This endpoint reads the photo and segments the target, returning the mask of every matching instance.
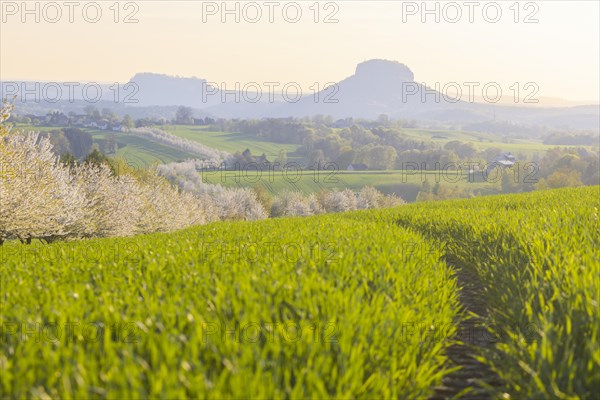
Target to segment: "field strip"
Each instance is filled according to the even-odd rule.
[[[442,385],[435,388],[435,392],[431,399],[436,400],[455,398],[459,397],[466,400],[485,399],[491,399],[494,391],[502,387],[503,383],[498,375],[487,365],[477,360],[476,357],[483,355],[481,350],[493,348],[493,343],[485,333],[485,319],[487,315],[487,308],[481,288],[481,283],[474,272],[470,271],[466,268],[447,263],[448,267],[456,272],[456,276],[458,288],[458,298],[463,311],[468,314],[469,318],[462,318],[459,323],[457,335],[462,343],[452,345],[446,350],[449,368],[459,367],[460,369],[445,376],[442,381]]]
[[[0,347],[0,392],[9,398],[336,398],[428,398],[447,372],[445,349],[451,344],[437,334],[453,335],[459,308],[455,280],[434,246],[419,235],[370,213],[320,215],[312,218],[280,218],[261,221],[215,223],[171,233],[27,246],[16,242],[0,247],[2,296],[0,324],[4,334]],[[61,371],[60,379],[48,371]]]
[[[483,320],[487,326],[479,332],[489,343],[475,348],[480,350],[477,358],[493,369],[503,381],[502,393],[492,393],[506,398],[595,398],[600,376],[597,372],[600,365],[598,310],[598,268],[600,264],[597,251],[598,235],[598,187],[552,190],[512,196],[495,196],[483,199],[425,203],[405,207],[397,213],[397,224],[417,232],[442,245],[453,266],[463,267],[481,282],[477,287],[480,293],[470,304],[476,307],[485,305],[488,311]],[[457,283],[464,288],[465,279],[457,277]],[[484,298],[486,303],[479,303],[478,298]],[[474,308],[475,316],[482,312]]]

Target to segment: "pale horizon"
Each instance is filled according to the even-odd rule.
[[[403,2],[370,1],[367,9],[364,2],[321,2],[320,7],[331,4],[327,10],[320,9],[319,19],[332,12],[338,23],[314,23],[310,3],[301,3],[303,17],[295,24],[284,21],[281,13],[274,12],[275,23],[268,23],[266,14],[255,25],[244,21],[240,8],[249,2],[239,2],[241,21],[220,22],[221,10],[202,23],[202,2],[136,2],[139,8],[134,15],[140,22],[131,24],[114,23],[110,3],[102,2],[103,18],[96,24],[86,23],[76,11],[74,24],[69,23],[65,14],[59,23],[34,22],[32,17],[24,24],[17,15],[6,15],[6,6],[2,5],[3,17],[0,41],[0,80],[126,82],[137,73],[147,72],[185,77],[196,77],[233,87],[236,82],[297,82],[305,89],[317,83],[337,82],[352,75],[358,63],[371,59],[387,59],[405,64],[414,72],[416,81],[428,84],[456,82],[497,82],[505,91],[515,83],[535,82],[539,87],[538,97],[562,99],[574,102],[600,103],[598,3],[591,1],[565,2],[521,2],[520,6],[535,3],[539,9],[519,10],[519,17],[522,21],[530,13],[539,23],[514,23],[514,11],[501,1],[502,17],[495,25],[485,21],[475,8],[474,23],[468,23],[466,14],[455,24],[443,20],[442,8],[449,2],[439,2],[441,22],[436,23],[430,14],[426,23],[421,22],[421,10],[415,15],[406,15],[407,22],[402,23]],[[255,2],[265,11],[264,2]],[[120,19],[128,13],[121,9]]]

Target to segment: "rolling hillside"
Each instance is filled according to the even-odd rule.
[[[474,395],[509,398],[594,398],[600,364],[598,317],[598,215],[600,186],[466,200],[418,204],[391,209],[303,218],[270,219],[265,221],[216,223],[169,234],[39,245],[4,244],[0,280],[8,295],[0,305],[2,328],[0,393],[3,397],[110,398],[155,397],[341,397],[414,398]],[[464,291],[476,283],[479,308],[473,309]],[[462,329],[477,317],[478,337]]]

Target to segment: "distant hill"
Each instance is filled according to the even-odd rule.
[[[311,97],[303,98],[299,103],[286,105],[282,114],[297,116],[320,114],[331,115],[335,118],[355,117],[376,118],[381,114],[385,114],[389,117],[464,124],[487,121],[491,119],[499,119],[515,123],[529,124],[571,129],[600,129],[600,105],[592,105],[569,107],[530,107],[460,101],[453,99],[447,99],[441,94],[414,81],[414,76],[411,70],[403,64],[394,61],[380,60],[370,60],[358,65],[355,74],[338,83],[337,103],[315,103]],[[328,92],[323,90],[318,98],[323,98]]]
[[[412,119],[425,122],[447,123],[461,125],[493,121],[499,121],[558,129],[600,130],[600,105],[581,105],[565,107],[550,107],[465,102],[449,99],[415,81],[414,75],[409,67],[396,61],[382,60],[370,60],[359,64],[353,75],[337,83],[335,87],[321,91],[316,102],[312,94],[305,96],[295,103],[284,102],[280,94],[270,103],[266,94],[257,102],[247,101],[245,96],[236,96],[231,93],[224,97],[219,90],[209,85],[207,79],[178,77],[151,73],[138,73],[129,80],[136,85],[138,91],[135,95],[136,103],[111,108],[127,108],[130,114],[173,114],[175,106],[184,105],[194,108],[198,116],[203,114],[226,118],[300,117],[320,114],[340,118],[352,117],[373,119],[384,113],[392,118]],[[43,102],[35,103],[35,109],[73,109],[74,104]],[[103,90],[103,101],[109,102],[113,93],[106,84]],[[572,105],[577,103],[563,103],[554,99],[547,104],[563,104]],[[145,107],[145,112],[137,113],[131,109]]]
[[[582,105],[565,107],[517,106],[500,103],[496,104],[461,101],[454,99],[447,99],[441,94],[415,81],[413,73],[408,66],[396,61],[380,60],[369,60],[358,65],[355,74],[337,83],[335,90],[331,88],[320,92],[317,103],[312,95],[306,96],[296,103],[286,103],[282,101],[268,104],[262,103],[255,104],[229,101],[208,107],[206,110],[213,114],[229,118],[250,118],[325,115],[330,115],[336,119],[349,117],[374,119],[383,113],[393,118],[413,119],[421,121],[461,124],[469,124],[497,120],[513,123],[545,126],[558,129],[573,129],[600,130],[600,105]]]
[[[216,104],[219,100],[213,96],[203,96],[204,91],[210,88],[205,79],[195,78],[175,77],[161,74],[149,73],[138,73],[131,78],[130,82],[134,83],[139,87],[139,91],[136,96],[140,101],[139,105],[144,106],[164,106],[183,105],[195,108],[202,108]],[[202,101],[206,97],[206,102]]]
[[[442,98],[436,99],[434,94],[422,96],[426,89],[423,85],[415,82],[413,72],[405,65],[395,61],[379,60],[371,60],[362,63],[357,66],[355,74],[341,81],[337,85],[338,92],[334,94],[331,90],[323,90],[319,96],[319,102],[315,102],[312,96],[306,97],[296,104],[285,105],[286,111],[298,116],[320,114],[331,115],[335,118],[355,117],[376,118],[382,114],[395,117],[406,118],[412,118],[416,116],[430,116],[443,115],[450,109],[455,111],[465,109],[465,105],[461,102],[453,104]],[[324,100],[328,94],[334,102],[328,102]]]

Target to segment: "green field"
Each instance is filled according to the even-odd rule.
[[[189,139],[216,149],[226,151],[230,153],[242,152],[248,149],[257,157],[264,153],[270,161],[276,160],[282,150],[288,154],[288,161],[301,161],[300,157],[294,157],[293,153],[297,150],[298,145],[292,144],[284,144],[272,142],[249,135],[245,135],[240,133],[218,132],[208,130],[207,127],[202,127],[179,125],[174,126],[163,126],[161,128],[170,133],[183,138]]]
[[[461,370],[468,375],[477,373],[447,358],[452,346],[464,346],[502,379],[488,389],[494,398],[595,398],[600,383],[599,306],[599,233],[600,186],[418,204],[389,209],[250,222],[215,223],[170,234],[25,246],[12,242],[0,247],[2,298],[0,314],[2,328],[0,394],[1,398],[425,398],[451,384],[448,378]],[[481,296],[475,300],[486,309],[484,320],[491,347],[471,349],[456,328],[468,318],[461,292],[465,274],[478,283]]]
[[[216,149],[232,153],[249,149],[255,155],[266,154],[269,160],[276,161],[281,151],[287,152],[288,172],[263,170],[259,171],[252,170],[227,173],[211,172],[204,174],[206,183],[221,184],[228,187],[253,187],[260,184],[274,195],[286,190],[302,192],[306,194],[327,190],[350,188],[356,191],[368,184],[387,194],[394,193],[409,202],[415,201],[422,184],[427,179],[431,185],[439,181],[442,185],[453,188],[468,189],[474,194],[493,194],[499,191],[499,182],[469,182],[467,176],[458,177],[454,171],[441,172],[425,171],[416,173],[400,171],[351,171],[327,169],[316,173],[312,170],[303,170],[296,172],[297,168],[304,168],[306,161],[303,157],[295,155],[297,145],[274,143],[243,134],[211,131],[206,127],[177,125],[160,127],[174,135],[194,141]],[[144,168],[154,164],[168,163],[197,158],[197,156],[176,148],[123,132],[115,132],[85,129],[97,142],[105,141],[109,137],[113,137],[118,147],[116,156],[122,157],[135,168]],[[530,157],[535,154],[542,156],[546,150],[556,147],[529,140],[515,140],[511,143],[502,143],[500,137],[481,133],[447,130],[404,129],[405,134],[416,139],[438,142],[442,146],[450,140],[470,141],[480,150],[491,147],[498,147],[504,150]],[[60,128],[19,125],[18,129],[48,131]],[[436,135],[445,136],[447,139],[431,139]]]
[[[538,140],[528,139],[518,139],[510,138],[508,142],[504,141],[502,135],[487,133],[456,130],[415,129],[411,128],[404,128],[403,133],[410,137],[420,140],[432,141],[442,146],[451,141],[456,140],[463,142],[471,142],[480,151],[493,147],[499,148],[506,152],[511,152],[516,155],[522,155],[529,158],[536,154],[542,156],[545,151],[558,147],[585,147],[594,150],[594,146],[547,145]],[[434,136],[443,136],[446,138],[434,138]]]
[[[253,155],[259,156],[264,153],[270,161],[275,161],[282,150],[286,153],[288,162],[296,162],[303,165],[307,162],[304,157],[296,155],[298,145],[292,144],[283,144],[260,139],[253,136],[236,133],[210,131],[207,126],[167,125],[159,128],[177,136],[197,142],[213,148],[231,153],[240,152],[249,149]],[[518,139],[511,139],[509,143],[504,142],[501,136],[492,134],[454,130],[416,129],[406,128],[402,131],[407,136],[417,140],[430,141],[443,145],[450,141],[455,140],[473,143],[478,150],[494,147],[530,158],[536,154],[542,156],[544,152],[558,146],[552,145],[546,145],[536,140]],[[117,155],[125,157],[127,161],[134,163],[141,163],[146,166],[155,163],[165,163],[187,159],[195,156],[175,148],[122,132],[112,132],[84,128],[97,140],[105,139],[109,135],[114,135],[120,148]],[[17,128],[26,131],[51,131],[61,127],[39,126],[17,124]],[[447,138],[433,138],[433,136],[443,136]]]
[[[357,191],[366,186],[372,186],[386,194],[394,193],[400,196],[405,200],[411,202],[415,201],[417,194],[426,179],[432,186],[437,182],[446,186],[471,189],[475,193],[487,194],[493,193],[499,189],[499,182],[492,182],[470,181],[464,171],[416,171],[412,170],[400,171],[339,171],[332,169],[324,170],[303,170],[292,166],[285,170],[253,169],[233,171],[209,171],[201,172],[204,183],[218,184],[228,187],[254,187],[258,185],[262,186],[272,194],[276,194],[285,191],[298,191],[306,194],[315,193],[325,190],[343,189],[347,188]]]
[[[136,168],[144,168],[151,165],[181,161],[188,159],[193,159],[197,157],[195,154],[189,153],[181,150],[177,148],[124,132],[117,132],[85,128],[80,128],[85,132],[89,133],[96,142],[107,140],[109,137],[113,137],[118,148],[116,156],[122,157],[132,166]],[[48,126],[35,126],[18,124],[15,128],[27,132],[33,131],[40,132],[47,132],[59,129],[62,127]]]
[[[283,144],[262,140],[253,136],[239,133],[218,132],[210,131],[205,127],[200,127],[180,125],[175,126],[165,126],[161,128],[175,135],[221,150],[230,152],[243,151],[247,148],[255,155],[266,154],[270,160],[274,160],[281,150],[291,155],[287,159],[298,162],[303,160],[293,155],[299,145]],[[442,146],[451,141],[456,140],[473,143],[478,150],[484,150],[491,147],[497,147],[506,152],[511,152],[529,157],[538,154],[542,155],[546,150],[557,147],[553,145],[546,145],[536,140],[520,139],[511,139],[508,143],[503,140],[502,136],[488,133],[462,131],[458,130],[450,130],[420,129],[404,128],[403,133],[410,138],[438,143]],[[435,136],[443,136],[447,138],[432,138]]]
[[[272,220],[256,223],[220,223],[173,234],[53,245],[48,248],[5,247],[2,274],[3,301],[1,321],[5,334],[2,341],[0,395],[13,397],[96,398],[191,398],[376,397],[424,397],[442,377],[445,342],[406,333],[405,324],[419,322],[449,326],[458,314],[454,280],[432,248],[419,236],[400,227],[389,227],[388,221],[330,215],[319,218]],[[55,326],[64,330],[67,323],[73,323],[73,337],[63,334],[52,341]],[[41,329],[40,341],[20,334],[31,327]],[[376,229],[389,232],[384,238],[371,235]],[[416,246],[420,251],[408,254]]]
[[[196,158],[197,155],[183,151],[177,148],[160,143],[135,135],[128,134],[125,132],[109,132],[98,130],[88,130],[94,140],[106,140],[109,135],[113,136],[118,147],[119,147],[115,156],[124,158],[131,165],[138,168],[144,168],[150,165],[167,163],[187,160]]]
[[[303,158],[294,155],[297,145],[275,143],[261,140],[251,136],[233,133],[209,131],[204,127],[178,125],[176,126],[161,126],[160,128],[174,135],[194,141],[216,149],[232,153],[244,151],[248,149],[255,155],[266,154],[268,159],[272,161],[276,160],[281,151],[286,152],[288,162],[302,162]],[[124,157],[127,162],[138,167],[145,167],[158,163],[167,163],[197,158],[197,155],[189,153],[173,147],[123,132],[116,132],[85,128],[81,128],[92,136],[95,141],[103,141],[112,135],[118,147],[117,156]],[[27,132],[32,131],[47,132],[62,128],[53,126],[38,126],[17,124],[15,128]]]

